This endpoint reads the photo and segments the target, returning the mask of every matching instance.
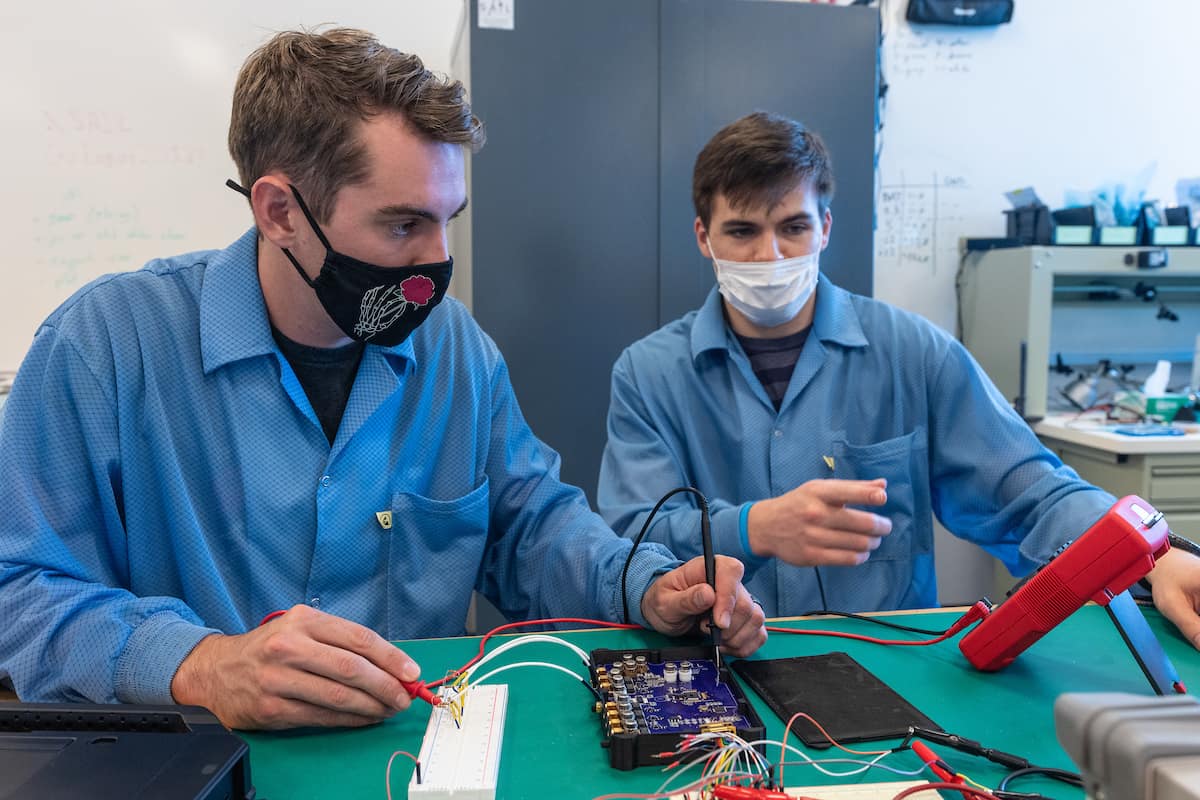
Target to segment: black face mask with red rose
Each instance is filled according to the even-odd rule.
[[[441,302],[448,288],[454,260],[406,267],[382,267],[359,260],[334,250],[296,188],[290,186],[304,215],[326,249],[326,255],[317,279],[311,280],[287,248],[282,250],[303,279],[314,291],[323,308],[346,335],[357,341],[389,347],[400,344],[428,317],[433,308]],[[226,185],[249,196],[246,189],[231,180]]]

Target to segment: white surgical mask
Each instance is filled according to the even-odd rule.
[[[717,258],[709,239],[709,245],[719,290],[724,299],[757,326],[767,328],[779,326],[794,318],[813,294],[819,274],[819,250],[803,256],[764,262],[748,262],[728,261]]]

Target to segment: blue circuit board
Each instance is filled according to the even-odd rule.
[[[631,666],[619,662],[600,666],[611,685],[605,700],[617,704],[619,714],[624,717],[624,730],[641,733],[696,733],[705,725],[727,723],[737,729],[751,728],[751,723],[739,710],[739,704],[727,683],[720,681],[717,668],[711,660],[694,659],[654,663],[643,660]]]

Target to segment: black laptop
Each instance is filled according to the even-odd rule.
[[[0,800],[78,798],[97,800],[140,798],[159,800],[253,800],[255,793],[250,776],[247,744],[226,729],[207,709],[191,706],[157,706],[0,703]]]

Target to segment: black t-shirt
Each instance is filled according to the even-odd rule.
[[[293,369],[311,404],[330,444],[334,441],[358,370],[365,344],[358,342],[335,348],[322,348],[305,345],[292,341],[272,326],[272,334],[281,351]]]
[[[750,361],[753,371],[762,384],[777,411],[780,407],[788,386],[797,361],[812,326],[799,332],[782,338],[769,339],[751,338],[735,334]]]

